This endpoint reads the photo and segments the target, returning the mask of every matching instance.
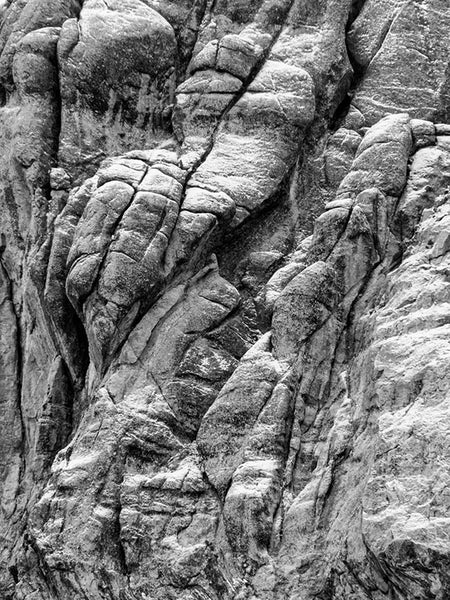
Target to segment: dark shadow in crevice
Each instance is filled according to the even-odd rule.
[[[353,73],[348,85],[348,89],[332,115],[329,122],[329,128],[332,133],[341,127],[350,108],[355,93],[365,74],[365,68],[356,61],[350,49],[348,42],[348,34],[355,20],[359,15],[366,1],[367,0],[355,0],[352,5],[349,15],[345,30],[345,41],[348,58],[352,68]]]
[[[17,567],[15,565],[11,565],[10,567],[9,565],[9,571],[13,579],[15,584],[16,584],[19,582],[18,571]]]
[[[0,85],[0,108],[6,106],[6,105],[8,101],[8,95],[9,95],[5,87],[6,86]]]
[[[349,15],[348,22],[347,21],[346,31],[348,32],[350,28],[356,19],[359,15],[366,2],[366,0],[353,0]]]

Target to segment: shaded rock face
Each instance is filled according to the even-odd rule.
[[[450,77],[448,36],[450,12],[447,0],[260,0],[252,2],[237,0],[5,0],[0,3],[0,415],[0,598],[7,600],[401,600],[450,599],[449,439],[450,323]]]

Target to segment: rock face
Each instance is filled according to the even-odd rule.
[[[0,0],[0,541],[0,599],[11,600],[442,600],[450,598],[450,156],[450,7],[447,0],[120,0]]]

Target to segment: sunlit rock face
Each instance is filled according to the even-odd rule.
[[[450,7],[446,0],[2,0],[0,6],[0,600],[445,600],[450,598],[450,71]]]

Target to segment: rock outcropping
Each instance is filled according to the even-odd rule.
[[[0,60],[0,599],[18,600],[448,600],[450,594],[450,5],[445,0],[0,0]]]

